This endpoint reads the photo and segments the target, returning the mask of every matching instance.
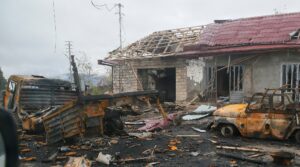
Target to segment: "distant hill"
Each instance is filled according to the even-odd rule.
[[[83,80],[88,81],[92,84],[89,86],[105,86],[110,84],[110,78],[109,80],[108,76],[104,75],[93,74],[89,76],[88,75],[80,74],[80,79]],[[70,80],[70,76],[67,72],[66,74],[62,74],[51,77],[49,78],[53,78],[60,79],[70,81],[73,80],[73,76],[71,77],[72,79]]]

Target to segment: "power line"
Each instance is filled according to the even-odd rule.
[[[115,14],[117,14],[119,19],[118,22],[119,20],[119,46],[120,44],[119,48],[122,49],[122,42],[123,44],[122,35],[123,31],[122,29],[122,25],[124,13],[122,13],[122,8],[125,6],[120,3],[114,4],[110,9],[109,6],[107,4],[103,4],[99,5],[94,3],[93,0],[91,0],[92,7],[93,5],[96,9],[101,10],[103,9],[101,8],[105,8],[108,12],[110,12],[115,8],[116,8],[117,6],[118,10]]]

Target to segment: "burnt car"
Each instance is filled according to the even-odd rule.
[[[70,101],[75,100],[77,97],[76,91],[72,90],[72,86],[70,82],[62,80],[56,79],[49,79],[42,76],[33,75],[29,76],[21,75],[13,75],[9,77],[6,89],[3,93],[3,104],[4,108],[12,112],[15,118],[17,124],[21,125],[24,130],[31,131],[43,131],[42,117],[50,113],[54,110]]]
[[[263,93],[255,93],[247,104],[231,104],[218,109],[213,114],[213,122],[211,128],[216,129],[225,137],[233,136],[239,134],[244,137],[265,138],[273,138],[283,140],[294,138],[299,144],[300,140],[300,135],[299,114],[300,110],[299,97],[299,89],[283,88],[285,87],[277,89],[268,89]]]

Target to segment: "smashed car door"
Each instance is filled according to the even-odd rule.
[[[285,135],[289,132],[289,127],[291,127],[292,122],[295,112],[292,108],[289,108],[289,106],[293,106],[293,104],[286,104],[284,103],[289,103],[289,101],[284,100],[284,94],[280,95],[277,95],[279,96],[274,95],[271,100],[272,100],[272,110],[270,110],[271,120],[270,127],[272,136],[279,139],[284,139]],[[288,110],[287,108],[288,106]]]
[[[267,96],[263,97],[259,97],[259,99],[261,99],[254,103],[249,105],[249,107],[247,111],[247,123],[246,128],[247,132],[247,136],[250,137],[266,138],[267,137],[270,135],[270,116],[269,112],[270,108],[269,97]]]

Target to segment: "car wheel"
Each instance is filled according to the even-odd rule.
[[[226,137],[230,137],[234,136],[236,132],[235,128],[231,125],[223,125],[222,127],[221,125],[220,131],[222,135],[222,136]]]
[[[300,130],[297,130],[295,133],[295,139],[297,143],[300,143]]]

